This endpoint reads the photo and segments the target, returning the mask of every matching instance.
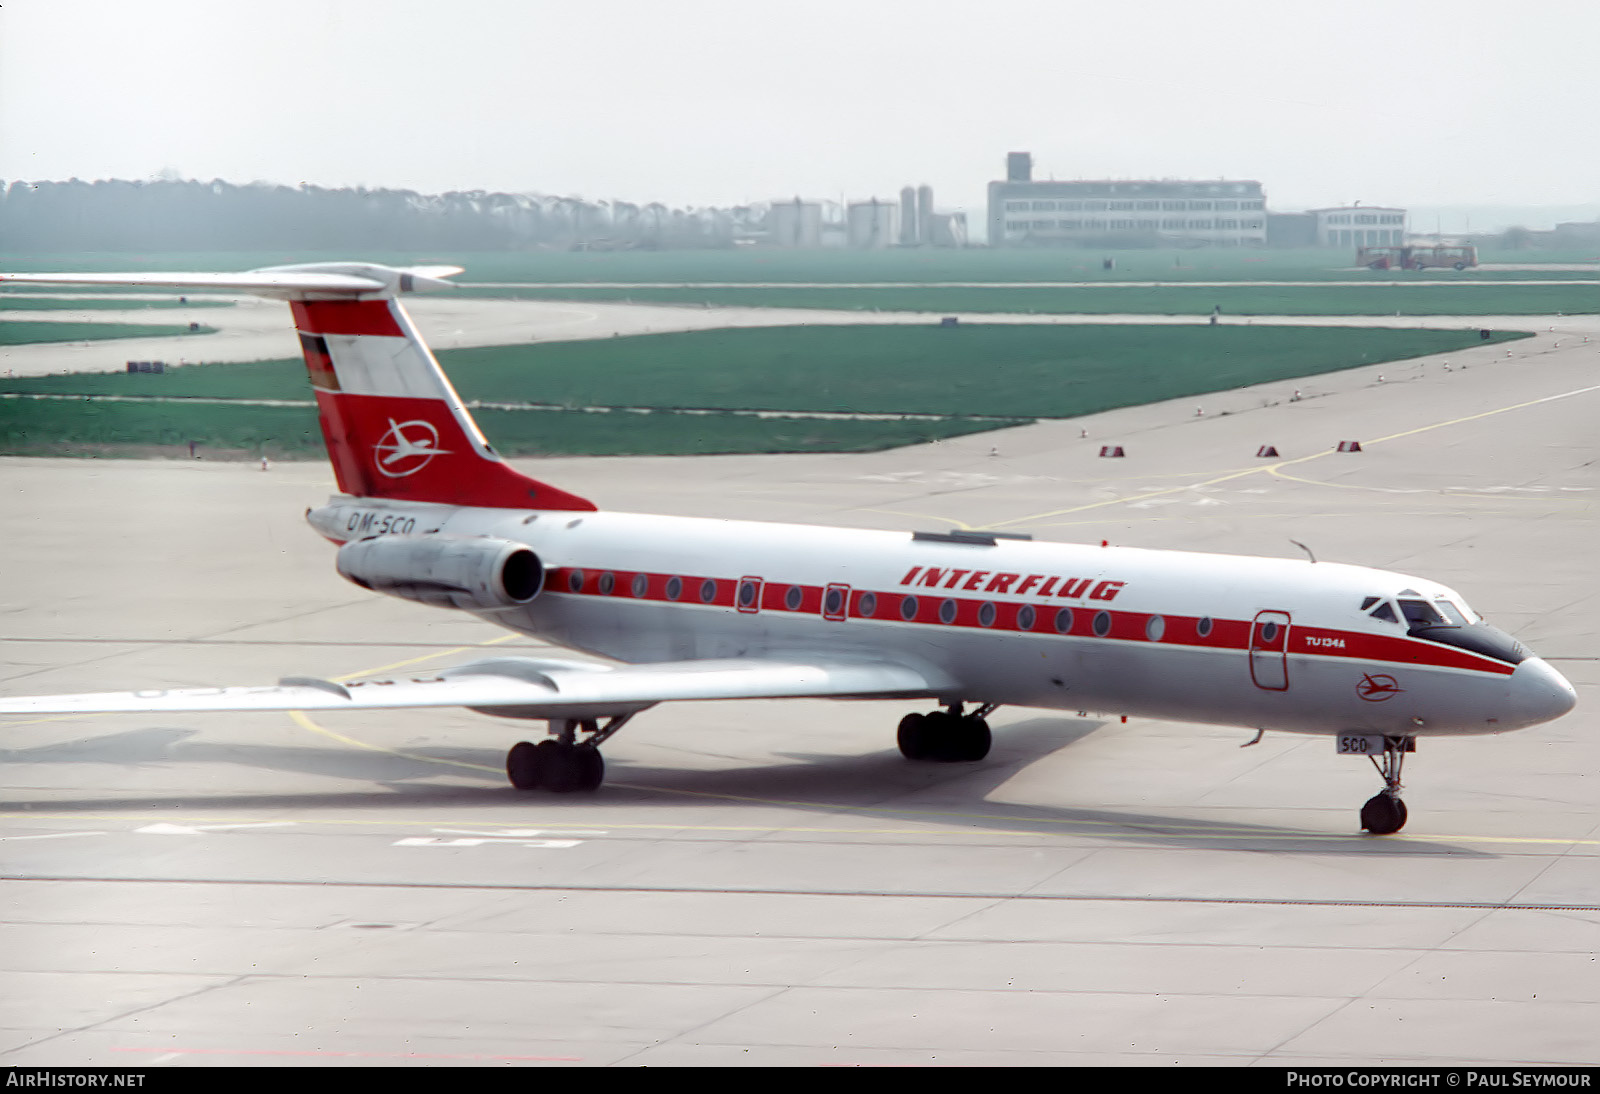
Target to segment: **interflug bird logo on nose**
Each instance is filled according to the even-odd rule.
[[[435,456],[450,453],[437,447],[439,442],[439,430],[424,419],[414,419],[399,424],[390,418],[389,428],[374,446],[375,464],[379,473],[392,478],[405,477],[419,472],[431,462]]]
[[[1358,695],[1365,700],[1375,702],[1382,702],[1403,691],[1393,676],[1385,674],[1363,674],[1363,679],[1357,686]]]

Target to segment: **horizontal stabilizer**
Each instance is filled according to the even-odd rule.
[[[276,299],[341,299],[353,297],[380,298],[411,292],[454,288],[446,278],[462,272],[462,268],[451,266],[396,268],[367,263],[318,263],[265,268],[241,273],[177,272],[21,274],[0,274],[0,284],[19,284],[151,287],[243,292]]]
[[[678,662],[610,667],[589,663],[500,657],[452,668],[432,676],[335,682],[292,677],[275,686],[153,690],[129,692],[0,698],[0,715],[317,710],[363,710],[444,707],[462,707],[519,717],[592,717],[636,711],[667,701],[820,697],[839,698],[926,697],[948,690],[952,683],[902,665],[865,661],[806,662],[738,659]]]

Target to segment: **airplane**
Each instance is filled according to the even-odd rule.
[[[896,744],[908,760],[933,763],[979,762],[990,750],[989,715],[1003,706],[1092,711],[1283,732],[1337,737],[1336,751],[1368,756],[1385,785],[1360,811],[1361,829],[1378,836],[1398,832],[1408,819],[1399,777],[1419,738],[1506,732],[1551,721],[1575,707],[1575,689],[1543,659],[1472,611],[1457,591],[1425,578],[1329,562],[1033,541],[1030,536],[992,531],[878,531],[612,512],[513,469],[491,448],[403,308],[402,294],[451,288],[459,267],[394,268],[366,263],[311,263],[232,274],[0,274],[0,283],[131,285],[241,291],[290,302],[339,493],[306,514],[312,528],[336,545],[339,574],[373,592],[471,614],[500,627],[608,659],[606,663],[499,655],[409,678],[339,681],[291,676],[274,685],[0,698],[0,714],[326,710],[454,707],[547,724],[543,741],[517,741],[506,754],[507,779],[520,791],[594,792],[605,777],[600,747],[637,714],[665,701],[801,698],[934,702],[899,720]]]

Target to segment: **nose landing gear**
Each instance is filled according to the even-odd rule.
[[[1400,794],[1402,788],[1400,780],[1404,754],[1415,751],[1415,737],[1387,737],[1383,739],[1383,760],[1381,765],[1375,756],[1368,757],[1384,779],[1385,789],[1367,801],[1360,811],[1361,828],[1374,835],[1387,835],[1399,831],[1406,823],[1408,812]]]
[[[900,751],[909,760],[938,762],[973,762],[985,758],[991,746],[991,734],[985,718],[997,708],[997,704],[984,704],[975,713],[963,714],[961,703],[953,703],[946,709],[923,714],[911,714],[902,719],[898,727],[897,740]]]

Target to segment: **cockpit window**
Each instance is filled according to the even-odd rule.
[[[1392,605],[1388,600],[1383,600],[1368,614],[1373,618],[1386,622],[1395,623],[1399,621]]]
[[[1360,610],[1364,612],[1368,610],[1382,598],[1375,596],[1368,596],[1363,599]]]
[[[1528,650],[1508,634],[1481,622],[1471,623],[1458,605],[1443,598],[1433,601],[1403,598],[1398,601],[1406,619],[1409,636],[1478,653],[1515,666],[1531,656]]]
[[[1428,601],[1404,599],[1399,602],[1409,627],[1416,628],[1444,625],[1446,620]]]

